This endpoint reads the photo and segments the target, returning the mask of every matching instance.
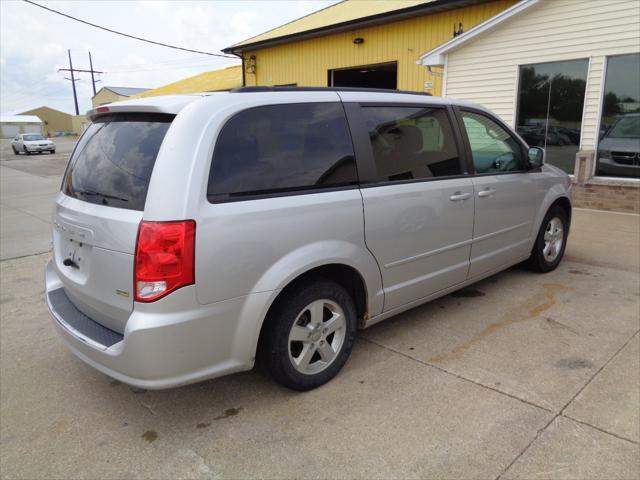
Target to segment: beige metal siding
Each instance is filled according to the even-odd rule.
[[[586,58],[590,59],[583,126],[582,149],[594,149],[595,145],[603,77],[605,56],[640,52],[640,1],[633,0],[541,0],[541,2],[448,54],[446,96],[469,100],[485,105],[499,115],[508,123],[514,126],[518,70],[518,65]]]

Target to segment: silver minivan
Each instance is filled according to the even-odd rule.
[[[555,269],[563,255],[571,218],[570,183],[567,174],[543,162],[544,150],[529,146],[502,121],[478,105],[419,94],[342,89],[245,87],[230,92],[140,99],[98,107],[89,113],[92,123],[74,148],[56,201],[53,224],[53,257],[46,267],[46,301],[60,335],[74,354],[103,373],[135,387],[157,389],[178,386],[262,366],[281,384],[300,391],[317,387],[336,375],[350,355],[356,331],[525,261],[540,273]]]

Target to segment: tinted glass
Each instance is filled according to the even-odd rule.
[[[523,166],[521,146],[504,128],[486,116],[470,112],[462,111],[462,115],[465,128],[469,141],[476,173],[495,173],[522,170]]]
[[[454,137],[445,109],[395,106],[381,106],[379,107],[362,107],[362,113],[368,133],[377,170],[377,180],[381,182],[406,180],[458,175],[462,173]]]
[[[640,178],[640,54],[631,54],[611,57],[607,58],[607,67],[605,83],[605,92],[603,100],[597,160],[597,175],[621,177]]]
[[[87,202],[134,210],[143,210],[150,178],[157,155],[173,116],[163,115],[120,114],[101,118],[89,126],[79,141],[75,149],[63,181],[63,193]]]
[[[26,141],[34,141],[45,140],[45,139],[42,135],[34,134],[32,135],[24,135],[23,138]]]
[[[240,198],[252,195],[351,185],[357,183],[357,176],[353,148],[343,108],[340,103],[308,103],[302,104],[273,105],[253,108],[239,113],[230,119],[221,131],[216,144],[208,183],[208,197],[212,202],[235,197]]]
[[[546,149],[545,162],[555,165],[569,173],[574,173],[575,157],[580,145],[580,136],[585,95],[588,59],[526,65],[520,68],[520,78],[517,131],[530,146],[540,146]]]

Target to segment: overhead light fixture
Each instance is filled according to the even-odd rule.
[[[358,37],[353,40],[354,45],[355,44],[358,45],[364,43],[364,39],[362,37]]]

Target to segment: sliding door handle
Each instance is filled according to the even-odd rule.
[[[456,192],[449,197],[450,201],[454,201],[454,202],[467,200],[471,197],[471,193]]]
[[[481,197],[489,197],[493,196],[496,192],[496,190],[494,189],[488,188],[478,192],[478,196]]]

